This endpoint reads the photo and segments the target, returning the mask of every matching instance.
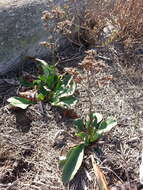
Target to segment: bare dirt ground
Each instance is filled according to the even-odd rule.
[[[106,72],[101,74],[113,74],[113,79],[109,85],[103,88],[99,89],[93,79],[92,95],[93,105],[96,112],[100,112],[106,117],[111,115],[117,118],[118,122],[118,126],[110,133],[99,141],[98,145],[93,146],[87,155],[86,154],[83,166],[72,182],[66,187],[64,187],[61,181],[61,173],[58,166],[58,157],[69,147],[76,143],[78,141],[73,137],[74,131],[72,124],[72,120],[69,118],[64,118],[59,110],[51,107],[47,104],[38,104],[30,107],[25,111],[10,111],[7,106],[6,99],[10,96],[15,94],[19,84],[16,77],[13,77],[14,83],[8,83],[13,80],[7,80],[3,77],[1,80],[1,88],[0,92],[1,96],[0,119],[0,190],[63,190],[67,189],[84,190],[84,189],[91,190],[96,189],[96,182],[93,169],[91,164],[90,155],[93,154],[96,158],[98,164],[105,174],[108,183],[111,187],[117,184],[121,184],[126,182],[135,183],[139,182],[139,167],[141,156],[142,146],[143,106],[143,79],[137,74],[132,77],[127,72],[121,65],[118,59],[112,53],[104,51],[104,54],[102,51],[98,53],[102,56],[109,57],[108,62],[105,58],[105,62],[108,66]],[[79,97],[79,102],[76,108],[77,113],[82,116],[87,113],[88,108],[87,95],[85,89],[80,85],[78,85]],[[78,55],[80,59],[77,61],[71,55],[70,63],[66,62],[62,66],[68,66],[76,65],[83,56]],[[95,149],[97,150],[95,155]]]

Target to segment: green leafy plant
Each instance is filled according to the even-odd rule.
[[[76,84],[74,80],[73,81],[73,76],[69,75],[61,75],[57,72],[56,67],[52,65],[48,65],[48,63],[43,60],[38,59],[34,59],[39,63],[41,68],[43,72],[41,75],[39,75],[37,79],[32,81],[33,82],[25,81],[23,79],[22,84],[31,88],[33,89],[25,92],[18,93],[20,97],[12,97],[7,100],[12,106],[18,107],[24,109],[25,109],[30,105],[35,103],[38,101],[42,101],[49,102],[52,106],[56,106],[64,108],[68,108],[71,106],[75,105],[77,101],[76,97],[74,95],[76,88]]]
[[[78,145],[71,149],[65,158],[61,160],[60,164],[62,168],[62,179],[64,184],[66,184],[73,179],[73,178],[77,172],[81,165],[84,157],[85,148],[89,146],[94,142],[97,142],[104,134],[108,132],[114,127],[117,125],[117,121],[114,119],[110,117],[109,117],[105,120],[103,120],[103,116],[101,114],[97,113],[92,113],[91,111],[91,113],[87,115],[85,119],[81,118],[75,120],[74,123],[76,130],[77,131],[75,135],[79,137],[82,141],[82,143]]]
[[[34,104],[34,102],[29,100],[25,98],[19,97],[14,96],[14,97],[9,98],[7,101],[12,105],[15,107],[18,107],[22,109],[26,109],[30,104]]]

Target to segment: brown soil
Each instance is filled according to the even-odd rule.
[[[110,186],[127,182],[134,183],[139,182],[139,171],[140,157],[142,149],[143,104],[143,81],[140,77],[134,78],[130,77],[122,67],[119,61],[114,55],[104,51],[104,53],[99,51],[100,55],[108,57],[110,60],[107,62],[105,61],[108,66],[106,71],[101,75],[109,74],[113,74],[113,81],[106,87],[98,89],[94,79],[92,83],[93,85],[91,90],[92,94],[93,106],[96,112],[100,112],[106,117],[111,115],[117,118],[118,122],[118,126],[107,135],[101,139],[97,145],[93,145],[88,151],[82,167],[72,182],[66,187],[64,187],[61,181],[61,172],[58,166],[58,159],[61,154],[71,146],[77,142],[73,135],[72,120],[69,118],[63,118],[61,111],[46,104],[39,104],[29,107],[26,111],[18,110],[15,111],[9,110],[6,104],[6,99],[15,94],[19,84],[16,77],[13,77],[14,83],[10,84],[11,79],[9,80],[1,79],[0,96],[1,94],[0,123],[0,190],[60,190],[71,189],[80,190],[85,189],[92,190],[96,189],[96,182],[93,169],[91,164],[90,155],[93,154],[96,158],[98,164],[104,172]],[[78,85],[79,97],[79,102],[76,108],[78,114],[82,116],[87,113],[88,106],[86,90],[80,85]],[[66,61],[63,65],[72,65],[72,57],[69,64]]]

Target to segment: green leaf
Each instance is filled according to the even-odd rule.
[[[75,119],[74,121],[74,125],[75,125],[77,130],[79,131],[83,131],[84,130],[84,126],[83,119]]]
[[[38,87],[39,87],[38,93],[39,91],[39,93],[44,95],[45,97],[49,95],[50,91],[46,88],[45,84],[41,83]]]
[[[91,113],[87,115],[86,120],[86,128],[89,128],[91,124],[91,119],[92,121],[92,123],[95,128],[99,122],[100,123],[102,121],[103,117],[100,113]]]
[[[65,89],[64,92],[60,95],[61,99],[63,97],[70,96],[74,94],[76,89],[76,83],[74,81],[73,83],[70,87],[70,88]]]
[[[60,84],[60,75],[59,75],[55,72],[50,72],[50,70],[48,75],[40,75],[39,78],[49,89],[56,91],[56,87],[59,82]]]
[[[60,169],[64,169],[63,168],[71,153],[73,149],[72,147],[67,154],[66,156],[60,156],[59,159],[59,165]]]
[[[96,132],[92,137],[90,140],[90,143],[97,141],[102,135],[101,135]]]
[[[75,105],[77,103],[77,99],[76,98],[72,96],[70,96],[61,98],[60,99],[61,104],[63,102],[67,107]]]
[[[20,79],[20,84],[26,87],[34,87],[34,84],[31,82],[27,81],[23,79]]]
[[[62,85],[61,76],[59,75],[57,79],[58,82],[57,83],[55,87],[55,92],[57,93],[62,87]]]
[[[45,76],[49,76],[50,74],[55,75],[55,71],[56,73],[55,68],[55,67],[50,65],[50,67],[47,62],[43,60],[36,58],[38,59],[34,59],[39,62],[37,63],[40,63],[40,65],[42,68],[43,72]]]
[[[59,96],[57,97],[61,98],[73,95],[76,89],[76,84],[73,80],[73,83],[68,87],[61,85],[61,87],[56,91],[55,96]]]
[[[42,81],[38,79],[36,80],[35,81],[34,79],[33,84],[38,86],[41,85]]]
[[[44,96],[41,92],[39,95],[38,93],[38,99],[42,101],[45,99],[45,94]]]
[[[86,116],[85,125],[87,129],[91,126],[91,122],[90,117],[92,115],[89,114]]]
[[[74,134],[79,137],[80,137],[84,142],[85,138],[87,138],[87,134],[84,132],[81,132]]]
[[[39,77],[39,81],[40,80],[44,82],[46,82],[47,78],[45,75],[40,75]]]
[[[50,69],[48,63],[45,61],[37,58],[38,59],[34,59],[39,62],[37,63],[40,63],[41,68],[42,67],[44,74],[48,76],[49,75],[49,71]]]
[[[47,92],[51,92],[52,91],[48,88],[46,87],[48,86],[43,86],[43,87]]]
[[[77,99],[75,97],[71,96],[67,97],[64,97],[59,99],[57,98],[58,99],[54,98],[56,99],[53,98],[51,102],[52,105],[55,106],[65,108],[69,108],[71,106],[75,105],[77,103]],[[58,101],[53,101],[53,100],[57,100]]]
[[[73,148],[68,157],[67,158],[67,159],[63,168],[62,176],[62,180],[64,184],[66,184],[70,182],[72,180],[79,169],[82,163],[84,155],[84,148],[85,148],[84,144],[81,144]]]
[[[103,118],[102,114],[98,113],[92,113],[93,116],[91,116],[95,119],[96,119],[97,124],[101,122]]]
[[[35,60],[39,62],[42,66],[47,67],[49,66],[47,62],[43,60],[36,58]]]
[[[49,89],[54,90],[56,86],[57,80],[57,76],[55,74],[51,74],[47,77],[46,82],[46,84]]]
[[[20,97],[12,97],[7,100],[12,106],[22,108],[20,109],[25,109],[31,104],[35,104],[35,102],[33,102],[24,98]]]
[[[62,81],[63,85],[66,87],[70,85],[73,79],[73,76],[68,74],[69,75],[65,75]]]
[[[99,124],[99,129],[98,127],[97,133],[102,135],[103,133],[107,133],[108,132],[114,127],[117,125],[117,120],[110,117],[108,117],[107,120],[103,121]]]
[[[93,126],[94,126],[96,130],[98,128],[98,124],[102,121],[103,117],[100,113],[92,113],[93,122]]]

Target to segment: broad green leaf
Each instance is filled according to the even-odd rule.
[[[56,86],[58,81],[58,77],[54,74],[51,74],[47,77],[46,82],[47,83],[45,83],[49,89],[54,90]]]
[[[97,124],[101,122],[103,118],[103,116],[99,113],[90,113],[92,114],[88,114],[86,118],[86,128],[89,128],[91,125],[91,121],[92,123],[92,124],[94,127],[97,127]]]
[[[66,74],[62,80],[63,85],[66,87],[70,85],[73,79],[73,76],[68,74],[67,76]]]
[[[64,108],[69,108],[71,106],[75,105],[77,103],[77,99],[75,97],[71,96],[67,97],[65,97],[58,99],[55,98],[55,99],[56,100],[58,101],[54,101],[53,102],[54,98],[51,102],[51,104],[54,106],[56,106]]]
[[[40,75],[39,77],[39,81],[40,80],[44,82],[46,82],[47,78],[45,75]]]
[[[38,93],[38,99],[42,101],[45,99],[45,95],[44,95],[40,93],[39,95]]]
[[[42,83],[38,86],[39,90],[38,89],[39,94],[43,94],[44,96],[48,96],[50,92],[49,89],[48,91],[44,83],[40,82]]]
[[[117,125],[117,121],[114,119],[110,117],[108,118],[106,119],[108,120],[102,121],[99,125],[99,127],[97,131],[98,134],[102,134],[108,132],[114,127]]]
[[[68,106],[72,106],[76,104],[77,103],[77,99],[76,98],[72,96],[70,96],[66,97],[60,98],[60,102],[62,102],[66,105]]]
[[[91,126],[91,124],[90,115],[89,114],[86,116],[85,125],[87,129]]]
[[[61,85],[60,83],[58,87],[56,87],[55,92],[55,96],[60,97],[61,94],[64,93],[65,89],[65,87],[63,87],[62,82]]]
[[[98,128],[98,124],[102,121],[103,117],[100,113],[92,113],[93,123],[94,128],[97,129]]]
[[[90,143],[97,141],[102,135],[101,135],[97,133],[95,133],[90,140]]]
[[[98,113],[94,113],[92,114],[94,119],[96,119],[97,124],[101,122],[103,118],[102,114]]]
[[[76,84],[73,80],[73,83],[68,87],[62,85],[61,88],[60,88],[57,90],[55,95],[59,97],[60,98],[61,98],[73,95],[76,89]]]
[[[41,68],[42,67],[44,74],[48,76],[49,74],[49,66],[47,62],[43,60],[36,58],[38,59],[34,59],[39,62],[37,63],[40,63]]]
[[[63,97],[70,96],[74,94],[76,89],[76,83],[74,81],[73,83],[70,87],[65,90],[65,92],[60,95],[61,99]]]
[[[79,137],[80,137],[84,142],[85,138],[87,138],[87,134],[84,132],[81,132],[74,134]]]
[[[70,182],[72,180],[79,169],[82,163],[84,155],[84,148],[85,148],[84,144],[81,144],[72,149],[72,152],[71,150],[70,154],[67,159],[63,168],[62,176],[62,180],[64,184],[66,184]]]
[[[34,87],[34,84],[31,82],[27,81],[23,79],[20,79],[20,84],[26,87]]]
[[[62,85],[61,76],[59,74],[57,81],[58,79],[58,81],[55,87],[55,91],[57,94],[58,90],[60,90]]]
[[[22,108],[20,109],[25,109],[31,104],[35,104],[35,103],[31,101],[21,97],[12,97],[7,100],[12,106]]]
[[[54,76],[53,83],[54,90],[55,92],[58,84],[60,85],[61,83],[61,79],[59,74],[57,74]]]
[[[35,85],[39,85],[37,86],[41,85],[42,81],[38,79],[36,80],[34,80],[33,83]]]
[[[73,148],[71,148],[68,152],[66,156],[60,156],[59,159],[59,166],[62,170],[64,166],[69,157],[72,152]]]
[[[75,125],[77,130],[79,131],[83,131],[84,130],[84,126],[83,119],[75,119],[74,121],[74,125]]]
[[[55,67],[51,65],[49,66],[47,62],[43,60],[36,58],[38,59],[34,59],[39,62],[37,63],[40,63],[41,68],[42,67],[44,75],[47,76],[51,75],[49,74],[55,75],[55,71],[56,73],[55,68]]]
[[[50,100],[51,105],[55,106],[55,105],[59,103],[59,98],[55,96],[52,96]]]
[[[56,87],[59,82],[60,84],[60,75],[56,75],[58,74],[55,72],[53,72],[53,73],[49,71],[49,75],[41,75],[39,76],[39,80],[40,80],[50,89],[56,91]]]
[[[46,87],[48,86],[43,86],[43,87],[47,92],[51,92],[52,91],[48,88]]]
[[[36,58],[35,60],[39,62],[42,66],[47,67],[48,67],[48,63],[46,61]]]

